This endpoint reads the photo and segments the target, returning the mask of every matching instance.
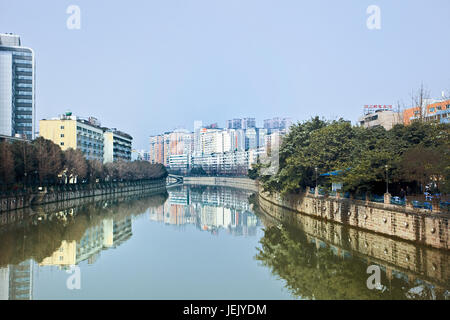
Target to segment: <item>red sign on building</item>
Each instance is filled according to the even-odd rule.
[[[393,106],[391,105],[365,105],[364,108],[365,113],[368,114],[368,113],[372,113],[378,110],[392,110]]]

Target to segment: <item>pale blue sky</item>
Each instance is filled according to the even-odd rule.
[[[129,132],[135,139],[135,147],[148,149],[148,136],[182,126],[191,130],[195,119],[224,125],[226,120],[237,117],[256,117],[259,125],[266,118],[281,116],[302,120],[318,115],[333,119],[341,116],[355,122],[365,104],[395,104],[397,100],[410,101],[411,90],[419,87],[422,80],[434,97],[439,97],[442,90],[450,90],[450,18],[450,0],[415,1],[411,0],[331,0],[327,1],[271,0],[152,0],[148,1],[66,0],[0,0],[0,32],[11,32],[21,35],[23,45],[35,49],[37,65],[37,119],[53,117],[69,109],[81,116],[95,115],[107,126]],[[73,3],[81,8],[81,30],[68,30],[66,9]],[[373,4],[381,7],[381,30],[368,30],[366,8]]]

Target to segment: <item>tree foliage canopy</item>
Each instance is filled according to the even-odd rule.
[[[141,161],[127,162],[121,161],[105,164],[97,160],[87,160],[80,150],[69,149],[63,152],[58,145],[49,140],[40,137],[31,142],[17,141],[12,142],[4,141],[0,143],[0,187],[5,190],[15,183],[25,185],[35,184],[39,182],[40,185],[47,184],[54,184],[68,181],[72,178],[76,181],[94,182],[98,180],[118,179],[119,180],[139,180],[165,178],[168,174],[166,168],[161,164],[150,164],[149,162]]]
[[[333,182],[342,182],[346,191],[357,192],[383,192],[386,179],[386,168],[391,183],[424,185],[432,181],[436,182],[441,192],[448,192],[449,170],[449,132],[449,124],[440,124],[415,122],[408,126],[397,125],[387,132],[382,126],[368,129],[362,127],[352,126],[350,122],[342,119],[331,121],[315,118],[292,126],[290,132],[284,138],[279,153],[280,167],[278,173],[272,176],[265,176],[261,174],[262,164],[257,164],[250,172],[252,178],[258,178],[264,182],[264,187],[268,192],[276,191],[285,194],[298,192],[308,186],[314,187],[316,183],[315,168],[317,168],[319,184],[329,185]],[[321,174],[338,170],[342,170],[342,174],[328,178],[320,177]]]

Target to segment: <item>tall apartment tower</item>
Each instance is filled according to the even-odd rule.
[[[227,123],[227,129],[242,129],[242,119],[236,118],[238,119],[228,120]]]
[[[22,46],[19,35],[7,34],[0,34],[0,134],[8,136],[20,136],[27,139],[34,139],[35,131],[35,59],[33,50]]]
[[[201,154],[200,143],[200,134],[201,130],[203,127],[203,123],[201,120],[197,120],[195,121],[194,122],[194,154],[197,155]]]
[[[292,119],[290,118],[282,118],[274,117],[276,118],[264,120],[264,128],[267,129],[269,134],[273,132],[280,131],[288,132],[290,127],[293,123]]]
[[[242,121],[242,129],[245,129],[256,128],[256,119],[254,118],[243,118]]]

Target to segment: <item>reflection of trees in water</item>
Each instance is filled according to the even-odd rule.
[[[258,250],[256,257],[264,265],[270,268],[273,274],[280,277],[286,281],[286,286],[294,296],[307,299],[409,299],[430,299],[434,298],[444,299],[443,293],[438,290],[431,290],[425,285],[420,287],[417,283],[411,284],[407,280],[397,278],[387,279],[386,274],[382,270],[381,284],[385,286],[385,290],[369,290],[366,285],[369,275],[366,271],[369,264],[365,261],[354,257],[346,258],[339,257],[329,246],[321,247],[308,240],[306,234],[295,229],[271,226],[265,229],[264,235],[260,241],[262,248]],[[414,290],[421,291],[415,294]]]
[[[0,231],[0,241],[1,245],[0,254],[0,267],[10,264],[18,264],[25,260],[31,259],[40,262],[47,257],[51,256],[61,245],[63,240],[70,241],[80,241],[87,229],[99,225],[104,219],[111,218],[115,220],[121,220],[127,217],[140,215],[146,212],[148,208],[162,206],[168,197],[167,193],[164,193],[143,198],[134,198],[123,201],[116,200],[102,201],[73,208],[73,215],[68,214],[62,219],[57,217],[56,213],[50,214],[48,219],[40,221],[36,219],[29,219],[25,222],[19,223],[14,225],[10,225]],[[67,208],[66,213],[72,210]]]
[[[199,193],[197,194],[201,195],[206,191],[208,190],[208,187],[203,185],[191,185],[187,188],[193,193]]]

